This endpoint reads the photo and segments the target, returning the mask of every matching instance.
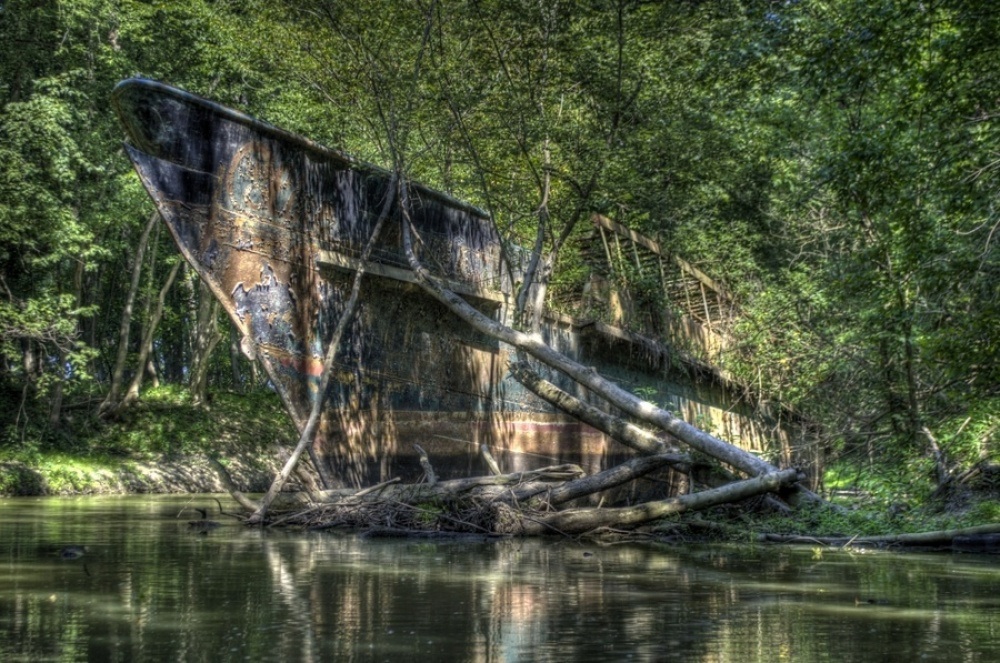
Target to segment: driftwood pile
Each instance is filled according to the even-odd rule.
[[[267,525],[317,530],[343,529],[380,537],[528,536],[551,534],[570,536],[620,537],[638,533],[633,529],[664,517],[697,511],[732,502],[752,503],[773,509],[782,503],[773,496],[799,479],[797,471],[787,470],[739,481],[695,493],[628,507],[607,508],[593,507],[561,508],[571,501],[609,489],[665,466],[690,471],[690,458],[680,453],[635,458],[605,472],[587,477],[577,465],[558,465],[525,472],[437,481],[425,455],[425,482],[417,484],[402,484],[394,480],[360,490],[318,490],[308,473],[298,472],[303,491],[282,494],[285,498],[275,502]],[[762,533],[756,539],[762,543],[811,545],[843,550],[879,548],[1000,554],[1000,523],[967,528],[878,536],[817,536]],[[222,464],[215,466],[232,495],[249,514],[259,505],[236,489]],[[728,532],[727,526],[696,518],[683,521],[692,528]]]

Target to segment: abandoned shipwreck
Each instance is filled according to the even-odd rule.
[[[183,255],[209,287],[243,337],[243,353],[259,360],[300,431],[316,398],[324,401],[312,457],[328,486],[364,486],[394,477],[414,480],[422,473],[414,443],[426,449],[442,477],[483,473],[480,445],[485,444],[507,472],[570,461],[591,473],[631,455],[599,432],[556,411],[509,375],[511,348],[470,328],[418,287],[402,253],[399,229],[389,223],[367,265],[360,304],[342,340],[327,393],[318,393],[327,337],[340,318],[363,247],[370,237],[390,182],[389,173],[219,105],[154,81],[133,78],[117,85],[112,102],[129,136],[126,150]],[[783,463],[811,464],[794,442],[800,433],[785,412],[750,402],[706,362],[720,341],[719,322],[731,305],[722,287],[685,262],[666,256],[657,243],[605,218],[595,216],[589,240],[594,273],[576,294],[562,290],[544,320],[544,341],[627,388],[738,445]],[[504,322],[509,316],[518,270],[485,212],[429,188],[412,185],[412,221],[419,237],[417,252],[424,265],[480,311]],[[674,310],[644,311],[613,285],[616,265],[624,260],[654,276],[677,305]],[[584,399],[583,389],[551,373],[547,378]],[[654,333],[670,344],[650,343],[636,328]]]

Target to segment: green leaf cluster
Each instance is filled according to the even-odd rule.
[[[115,81],[139,73],[189,89],[384,166],[403,160],[411,177],[487,208],[525,266],[534,258],[555,299],[581,289],[590,275],[584,249],[588,215],[599,212],[640,231],[730,285],[742,310],[720,363],[766,398],[779,400],[819,424],[826,449],[847,462],[898,467],[916,484],[932,486],[935,471],[956,472],[996,455],[995,415],[1000,377],[1000,221],[997,202],[1000,189],[1000,74],[993,57],[1000,16],[988,3],[973,0],[774,2],[739,0],[692,2],[474,0],[466,2],[192,0],[149,2],[7,0],[0,9],[0,380],[19,395],[23,386],[57,410],[60,397],[105,389],[116,352],[135,246],[151,207],[120,151],[121,133],[107,104]],[[182,278],[168,294],[152,357],[166,382],[182,383],[192,360],[191,332],[199,294]],[[176,256],[165,233],[158,233],[144,261],[129,349],[133,358],[149,306]],[[212,360],[212,383],[243,388],[251,368],[220,351]],[[625,274],[648,308],[670,308],[656,283]]]

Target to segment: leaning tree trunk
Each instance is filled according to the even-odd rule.
[[[298,442],[290,457],[261,500],[257,508],[248,520],[248,524],[258,524],[264,521],[271,504],[294,470],[302,454],[312,443],[319,421],[327,390],[329,386],[332,364],[336,356],[342,336],[357,307],[362,279],[366,269],[366,265],[396,198],[397,174],[394,172],[379,216],[371,235],[360,257],[359,265],[354,277],[349,298],[328,343],[317,397],[314,401],[307,421],[302,431]]]
[[[191,342],[192,350],[191,371],[189,385],[192,395],[193,403],[197,406],[205,405],[207,401],[207,379],[212,354],[223,336],[218,328],[219,304],[205,283],[198,279],[198,300]]]
[[[171,270],[164,284],[160,289],[155,307],[151,311],[150,316],[146,323],[142,341],[140,345],[139,366],[144,366],[151,354],[153,337],[164,312],[166,295],[174,282],[182,264],[179,260]],[[124,407],[138,399],[144,374],[142,370],[137,369],[121,402],[118,407]]]
[[[752,476],[776,473],[778,468],[750,453],[715,437],[678,418],[671,413],[641,399],[601,376],[592,368],[584,366],[547,346],[537,334],[527,334],[510,328],[478,311],[458,295],[448,289],[424,267],[414,252],[408,202],[406,198],[401,200],[403,249],[420,286],[462,320],[478,331],[523,351],[547,365],[563,373],[631,416],[653,425],[695,449]],[[819,497],[796,482],[787,495],[792,502],[802,499],[817,502],[822,501]]]

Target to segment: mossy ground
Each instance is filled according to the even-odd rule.
[[[96,403],[85,413],[73,410],[64,428],[56,433],[39,434],[29,428],[21,436],[6,435],[6,443],[0,447],[0,495],[26,495],[179,491],[189,484],[191,490],[200,490],[211,471],[200,467],[209,456],[238,467],[246,474],[268,473],[275,460],[275,446],[294,442],[294,429],[277,396],[266,389],[246,394],[215,392],[209,407],[195,407],[187,390],[172,385],[143,392],[141,400],[110,422],[95,417]]]

